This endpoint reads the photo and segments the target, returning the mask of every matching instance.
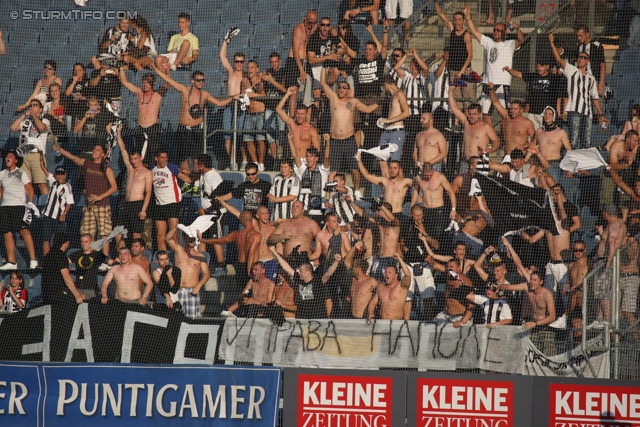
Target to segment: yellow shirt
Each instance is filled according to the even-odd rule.
[[[187,57],[192,57],[193,50],[199,50],[198,38],[194,35],[191,32],[184,36],[178,33],[172,36],[169,44],[167,48],[168,52],[178,52],[184,40],[188,40],[190,43],[190,48]]]

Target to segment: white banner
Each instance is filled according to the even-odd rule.
[[[279,327],[264,319],[226,319],[219,347],[219,357],[229,363],[238,362],[256,365],[270,364],[281,367],[299,367],[361,369],[393,368],[452,371],[458,369],[480,369],[497,372],[549,376],[575,376],[588,373],[586,360],[580,355],[565,354],[548,358],[538,351],[529,339],[530,333],[519,326],[499,326],[489,329],[482,325],[468,326],[457,329],[450,325],[438,326],[412,321],[389,321],[379,320],[369,324],[363,320],[289,320]],[[590,360],[597,365],[597,373],[602,374],[609,362],[599,357]]]

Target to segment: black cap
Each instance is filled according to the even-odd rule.
[[[551,63],[551,62],[548,58],[544,57],[538,57],[536,63],[542,65],[550,65]]]
[[[60,166],[58,166],[59,167],[56,167],[55,172],[56,176],[58,174],[65,174],[67,173],[64,167]]]

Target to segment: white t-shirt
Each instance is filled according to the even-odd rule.
[[[179,169],[177,165],[169,163],[163,169],[156,166],[152,169],[154,194],[158,205],[166,205],[172,203],[176,203],[180,202],[182,198],[182,194],[177,181],[177,177],[179,173]]]
[[[503,320],[508,319],[512,319],[512,314],[510,308],[506,300],[500,299],[492,300],[486,297],[479,295],[474,295],[474,303],[478,305],[482,305],[485,316],[485,323],[494,323]],[[492,314],[491,315],[491,319],[488,319],[489,311],[492,305],[494,305]],[[500,313],[500,317],[498,320],[496,317],[498,313],[498,309],[501,304]]]
[[[503,71],[504,66],[512,67],[513,61],[513,56],[516,50],[516,40],[510,40],[497,43],[492,39],[483,35],[480,42],[486,52],[485,71],[485,79],[489,82],[502,85],[511,85],[511,76],[507,71]]]
[[[212,204],[210,196],[213,192],[223,180],[219,173],[216,170],[212,169],[200,177],[199,182],[202,208],[206,209],[210,208]]]
[[[0,171],[0,187],[2,190],[2,206],[26,206],[25,185],[31,182],[28,173],[21,169],[17,168],[11,172],[7,169]]]
[[[37,127],[34,121],[31,117],[26,117],[21,123],[21,127],[19,145],[30,144],[34,145],[45,153],[46,153],[46,148],[47,138],[50,127],[50,121],[47,119],[41,119],[46,126],[46,130],[41,132]],[[30,152],[37,152],[37,149],[34,149]]]

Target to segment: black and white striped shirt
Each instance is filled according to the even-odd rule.
[[[415,78],[411,73],[406,73],[404,79],[403,78],[401,88],[406,95],[411,115],[420,115],[422,110],[421,109],[428,95],[427,79],[419,73]]]
[[[274,178],[270,193],[278,198],[285,197],[291,195],[299,196],[300,191],[300,179],[294,174],[285,179],[280,173]],[[274,203],[274,209],[272,213],[272,221],[275,221],[280,218],[285,219],[292,218],[291,211],[292,200],[287,202],[279,202]]]
[[[50,189],[48,200],[43,210],[43,214],[53,219],[59,219],[60,215],[65,211],[66,206],[74,204],[74,199],[71,186],[69,183],[60,183],[55,179],[54,175],[50,173],[47,179]]]
[[[331,197],[330,202],[333,206],[333,211],[338,217],[340,226],[343,226],[347,224],[353,222],[355,215],[355,209],[351,205],[344,197],[348,195],[354,201],[354,196],[352,188],[346,187],[347,193],[342,193],[337,191],[332,193]]]
[[[592,100],[599,99],[597,83],[593,75],[589,73],[584,74],[574,66],[567,62],[564,74],[567,80],[567,90],[569,99],[566,112],[576,112],[591,117],[593,116],[592,105]]]
[[[305,159],[302,159],[302,164],[300,168],[294,166],[294,172],[300,180],[300,192],[298,199],[303,202],[305,211],[312,215],[321,215],[324,207],[324,192],[323,190],[326,185],[330,169],[319,163],[313,171],[308,168]]]

